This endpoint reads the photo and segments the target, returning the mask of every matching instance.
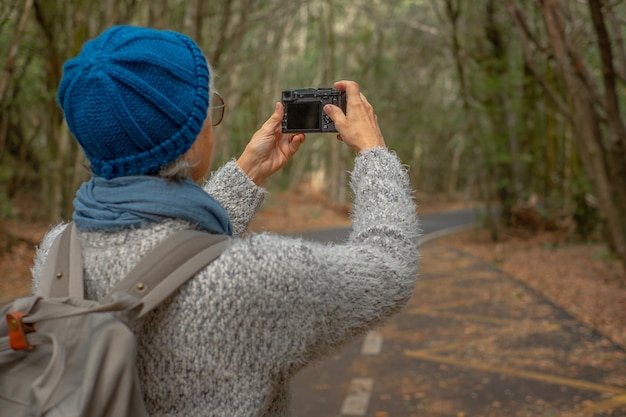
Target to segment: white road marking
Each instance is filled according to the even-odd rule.
[[[354,378],[351,382],[348,395],[345,399],[340,413],[343,415],[362,416],[366,414],[374,382],[373,378]]]
[[[372,329],[365,337],[362,345],[361,352],[362,355],[379,355],[382,349],[383,338],[381,333]]]

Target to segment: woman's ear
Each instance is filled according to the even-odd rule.
[[[214,135],[212,127],[212,122],[210,116],[206,117],[203,127],[191,147],[183,156],[184,159],[192,165],[191,177],[195,181],[199,181],[207,175],[211,164],[214,141]]]

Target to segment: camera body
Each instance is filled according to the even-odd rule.
[[[332,104],[341,108],[344,113],[346,112],[347,97],[345,92],[332,88],[307,88],[303,89],[286,90],[282,92],[282,102],[284,109],[284,115],[282,123],[282,133],[329,132],[337,132],[334,123],[327,114],[323,111],[323,107],[327,104]]]

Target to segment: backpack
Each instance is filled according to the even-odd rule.
[[[167,238],[143,258],[133,270],[100,301],[84,300],[81,247],[74,226],[71,222],[55,241],[49,252],[36,295],[18,298],[0,308],[0,416],[93,417],[138,417],[147,415],[136,367],[136,340],[126,323],[143,316],[155,308],[181,285],[220,255],[230,243],[229,237],[193,230],[180,231]]]

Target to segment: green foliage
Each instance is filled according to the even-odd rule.
[[[592,189],[578,190],[578,184],[587,182],[566,114],[551,100],[524,58],[522,41],[503,0],[478,0],[472,3],[452,0],[312,0],[301,2],[247,0],[191,2],[118,0],[111,2],[37,0],[19,42],[19,49],[0,112],[0,182],[5,196],[18,182],[52,199],[54,181],[64,181],[62,206],[68,208],[79,174],[76,170],[77,146],[63,146],[61,115],[54,99],[63,61],[78,53],[83,43],[110,25],[122,23],[176,29],[196,38],[214,67],[214,85],[226,97],[226,119],[216,131],[215,167],[238,155],[271,112],[283,89],[331,85],[337,79],[356,79],[374,107],[387,142],[410,167],[414,186],[427,193],[447,193],[502,203],[503,213],[536,194],[548,212],[564,210],[575,216],[583,236],[595,229],[597,212],[581,201]],[[317,171],[327,170],[328,181],[346,181],[345,170],[352,166],[348,152],[337,157],[331,135],[310,135],[301,153],[267,185],[282,189],[292,186]],[[602,84],[601,58],[590,39],[595,39],[587,6],[580,2],[567,3],[571,46],[583,57],[594,80]],[[535,2],[513,2],[528,17],[527,24],[538,40],[534,62],[540,75],[562,100],[567,97],[562,79],[557,76],[553,58],[543,52],[550,43],[539,10]],[[15,37],[16,25],[26,3],[20,0],[3,0],[0,13],[0,64],[4,70]],[[7,197],[0,197],[0,211],[10,213]],[[623,106],[626,96],[618,94]]]

